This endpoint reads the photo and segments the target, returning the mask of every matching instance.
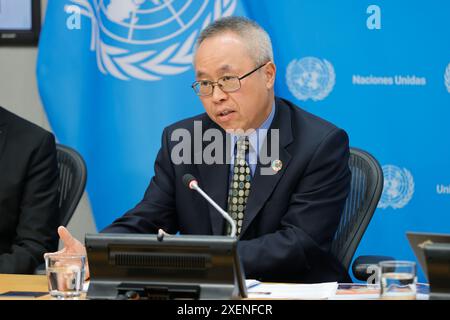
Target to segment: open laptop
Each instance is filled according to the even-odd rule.
[[[429,282],[428,275],[427,265],[426,261],[423,248],[425,245],[433,243],[450,243],[450,234],[425,233],[413,232],[407,232],[406,234],[410,244],[411,248],[412,248],[427,279]]]

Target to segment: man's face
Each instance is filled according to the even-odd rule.
[[[209,117],[216,123],[225,130],[240,130],[256,129],[263,123],[270,113],[273,101],[273,88],[275,77],[275,65],[271,62],[264,67],[247,77],[241,80],[241,88],[237,91],[228,93],[215,86],[212,94],[208,96],[199,96]],[[227,32],[204,40],[196,51],[195,61],[196,81],[203,80],[216,81],[223,76],[243,76],[257,67],[241,37],[231,32]]]

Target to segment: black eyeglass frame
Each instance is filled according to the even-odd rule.
[[[222,91],[229,93],[238,91],[241,87],[241,80],[249,76],[268,64],[270,61],[267,62],[257,67],[251,71],[240,77],[236,76],[225,76],[220,78],[216,81],[215,82],[207,80],[197,81],[194,82],[191,86],[196,94],[199,96],[209,96],[213,94],[215,85],[220,87]],[[234,78],[238,80],[239,82],[239,86],[237,89],[233,90],[223,90],[219,83],[220,79],[221,80],[225,78]],[[211,86],[211,92],[208,94],[200,94],[200,90],[195,89],[200,83],[201,82],[208,82]]]

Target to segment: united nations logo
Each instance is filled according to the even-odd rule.
[[[282,166],[282,161],[280,160],[274,160],[272,163],[272,169],[276,172],[280,171],[281,170],[283,165]]]
[[[450,63],[449,63],[445,71],[444,78],[446,87],[448,92],[450,93]]]
[[[379,200],[378,208],[387,209],[389,206],[395,209],[403,208],[411,199],[413,195],[415,186],[412,174],[408,170],[404,168],[402,169],[396,166],[392,165],[386,165],[382,167],[384,177],[384,181],[383,190],[380,201]]]
[[[313,101],[322,100],[329,95],[333,88],[335,83],[335,78],[336,78],[334,69],[330,62],[313,57],[306,57],[299,60],[295,60],[291,61],[287,68],[286,78],[288,87],[291,93],[299,100],[305,100],[312,99]]]
[[[122,80],[138,79],[146,81],[159,81],[165,76],[176,75],[185,72],[191,68],[196,37],[200,31],[213,21],[222,17],[233,15],[237,5],[237,0],[120,0],[69,0],[75,5],[80,6],[82,14],[91,20],[91,51],[96,51],[97,65],[101,72]],[[74,5],[66,5],[66,12]]]

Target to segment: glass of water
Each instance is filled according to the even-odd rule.
[[[416,299],[416,288],[417,282],[416,267],[416,263],[411,261],[383,261],[379,263],[380,271],[380,295],[381,299],[394,299],[407,300]]]
[[[71,299],[79,297],[83,289],[85,273],[85,266],[86,258],[84,255],[72,254],[50,253],[44,254],[49,292],[52,297],[59,299]]]

